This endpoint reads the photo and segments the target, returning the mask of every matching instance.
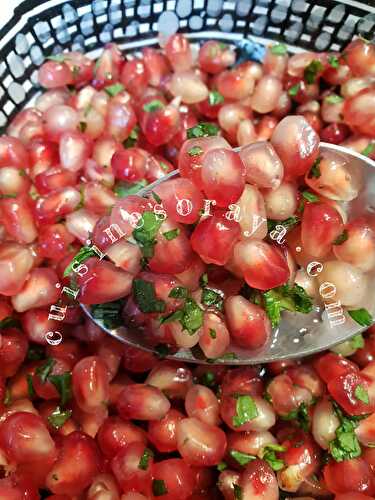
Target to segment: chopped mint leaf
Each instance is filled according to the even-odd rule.
[[[303,191],[302,194],[303,198],[308,201],[312,203],[315,203],[319,201],[319,197],[315,194],[308,191]]]
[[[365,156],[370,156],[375,150],[375,142],[373,143],[369,143],[367,147],[360,153]]]
[[[48,421],[52,427],[53,427],[57,430],[60,429],[71,416],[72,414],[72,410],[62,410],[58,405],[55,410],[48,416]]]
[[[162,203],[162,201],[158,194],[156,192],[152,191],[152,196],[154,199],[158,204]]]
[[[147,181],[144,179],[134,183],[119,182],[115,185],[114,190],[115,194],[120,198],[123,198],[133,194],[139,193],[137,192],[147,185]]]
[[[208,283],[208,277],[207,273],[203,273],[205,274],[202,274],[199,280],[200,285],[202,288],[206,286]]]
[[[35,371],[35,372],[39,377],[42,383],[45,383],[52,370],[55,363],[55,360],[52,358],[48,358],[44,364],[38,367]]]
[[[297,83],[289,88],[288,93],[289,95],[293,97],[297,95],[300,90],[300,83]]]
[[[205,305],[215,307],[221,311],[223,308],[223,297],[217,292],[216,291],[209,288],[204,288],[202,291],[201,302]]]
[[[209,371],[207,372],[206,372],[201,376],[199,380],[200,384],[204,385],[207,387],[211,388],[216,386],[216,377],[214,373]]]
[[[234,395],[236,402],[236,415],[234,415],[232,420],[234,427],[239,427],[243,425],[252,420],[258,416],[258,411],[255,403],[251,396],[247,395]]]
[[[130,133],[129,137],[123,141],[123,147],[127,149],[133,147],[136,143],[139,137],[139,133],[140,129],[138,125],[136,125],[132,130]]]
[[[79,124],[79,128],[82,133],[84,133],[86,131],[87,127],[87,122],[85,122],[81,121]]]
[[[169,241],[170,241],[176,238],[180,233],[180,229],[178,228],[171,230],[163,233],[163,236]]]
[[[309,415],[308,408],[305,402],[302,402],[298,407],[297,409],[293,410],[288,414],[280,417],[282,420],[286,420],[288,421],[292,420],[296,420],[299,426],[306,432],[308,432],[310,427],[310,419]]]
[[[243,500],[242,488],[237,484],[233,484],[234,494],[234,496],[235,500]]]
[[[340,245],[344,243],[344,242],[348,240],[348,232],[346,229],[333,241],[333,245]]]
[[[357,385],[355,389],[355,396],[358,400],[363,402],[365,405],[369,404],[369,396],[367,390],[361,385]]]
[[[58,391],[60,395],[60,402],[61,406],[65,406],[66,403],[71,399],[72,395],[72,376],[70,372],[66,372],[60,375],[49,375],[48,380],[55,386]]]
[[[168,494],[168,491],[165,484],[164,480],[154,479],[153,478],[152,484],[152,488],[153,494],[155,497],[162,496]]]
[[[335,430],[336,438],[329,443],[329,451],[336,462],[340,462],[346,460],[355,458],[361,456],[361,448],[359,442],[355,433],[355,429],[358,424],[358,418],[345,416],[338,406],[338,405],[334,403],[334,410],[336,415],[340,421],[340,426]]]
[[[243,466],[256,459],[257,457],[253,455],[246,454],[236,450],[231,450],[230,449],[229,454],[234,460],[236,460],[239,465]]]
[[[189,293],[187,288],[178,286],[180,287],[177,287],[173,288],[169,294],[169,297],[174,298],[187,298]]]
[[[1,194],[0,197],[0,199],[13,199],[17,198],[17,194]]]
[[[283,221],[281,221],[270,219],[267,220],[267,224],[268,232],[271,232],[276,229],[276,226],[282,226],[287,230],[291,229],[295,226],[300,222],[300,218],[297,216],[292,216]]]
[[[220,473],[221,472],[227,469],[228,467],[228,466],[225,462],[221,462],[217,465],[217,469]]]
[[[146,448],[145,448],[144,452],[141,458],[139,463],[138,468],[142,470],[147,470],[149,466],[149,461],[154,455],[152,451],[150,449]]]
[[[187,129],[187,137],[188,139],[204,137],[214,136],[218,135],[219,130],[220,130],[218,126],[214,124],[202,122],[197,125],[191,128]],[[189,154],[191,156],[195,156],[198,154],[192,154],[190,149]],[[198,149],[201,150],[201,148]],[[196,148],[191,148],[194,149]]]
[[[320,166],[319,166],[322,159],[321,157],[318,157],[315,161],[309,172],[308,177],[309,178],[319,178],[321,175]]]
[[[166,305],[164,301],[157,299],[155,292],[155,288],[154,283],[150,282],[140,279],[135,279],[133,282],[133,292],[134,300],[137,305],[142,312],[147,313],[162,313],[166,310]]]
[[[169,347],[165,344],[158,344],[154,349],[160,359],[162,359],[168,356],[170,352]]]
[[[362,308],[355,310],[349,310],[348,313],[354,321],[356,321],[359,325],[364,326],[371,326],[373,322],[373,319],[371,315],[366,309]]]
[[[149,211],[145,211],[142,216],[142,226],[138,228],[133,231],[133,236],[139,245],[141,249],[142,253],[145,258],[152,258],[154,254],[154,246],[156,243],[156,235],[163,221],[157,217],[157,215]]]
[[[15,328],[19,328],[21,325],[19,320],[10,316],[9,316],[0,321],[0,329]]]
[[[308,313],[312,311],[313,306],[312,299],[308,296],[303,288],[298,285],[291,286],[286,284],[263,293],[263,297],[264,299],[266,312],[271,321],[272,326],[276,327],[279,323],[281,319],[281,312],[284,310],[295,312]]]
[[[209,92],[208,101],[210,106],[212,106],[220,104],[224,102],[224,98],[222,94],[217,91],[211,91]]]
[[[118,83],[105,87],[104,89],[105,91],[109,96],[113,97],[125,90],[125,88],[122,84]]]
[[[26,378],[27,382],[28,394],[31,399],[34,397],[35,397],[35,391],[33,385],[33,378],[31,374],[27,374]]]
[[[65,61],[65,55],[62,53],[58,54],[57,54],[49,56],[45,59],[61,63]]]
[[[70,263],[66,268],[64,272],[64,277],[68,277],[74,271],[73,267],[77,267],[78,266],[91,257],[96,256],[96,254],[92,248],[85,246],[83,246],[75,256]]]
[[[284,461],[276,456],[276,452],[285,452],[286,448],[280,445],[276,444],[269,444],[264,447],[262,451],[262,459],[266,461],[274,471],[278,471],[284,469],[285,465]]]
[[[209,329],[209,334],[212,339],[216,339],[217,337],[216,330],[214,329]]]
[[[363,348],[365,344],[365,342],[362,335],[361,334],[357,334],[350,340],[350,344],[353,349],[356,349]]]
[[[324,101],[328,103],[329,104],[337,104],[343,102],[344,98],[336,94],[333,93],[325,97]]]
[[[328,62],[331,66],[332,67],[336,69],[339,68],[340,62],[339,64],[339,59],[335,56],[332,55],[328,57]]]
[[[158,110],[163,109],[165,106],[161,100],[156,99],[147,103],[143,106],[143,110],[147,112],[154,112]]]
[[[270,49],[271,53],[275,55],[283,55],[287,54],[287,48],[285,44],[280,43],[280,44],[273,45]]]
[[[29,347],[27,354],[26,359],[32,361],[41,360],[45,358],[45,352],[43,347],[38,345],[33,345]]]
[[[102,321],[104,326],[109,329],[115,329],[123,324],[122,315],[122,309],[124,305],[124,300],[118,300],[101,304],[91,305],[91,311],[93,318],[98,319]]]
[[[313,84],[316,80],[318,73],[320,73],[324,68],[322,63],[318,60],[312,60],[309,65],[305,68],[304,73],[304,80],[309,84]]]
[[[188,155],[193,157],[202,155],[203,151],[202,147],[196,146],[194,147],[193,147],[188,151]]]

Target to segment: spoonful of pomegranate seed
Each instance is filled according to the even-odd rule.
[[[375,314],[375,299],[371,284],[375,269],[375,162],[365,156],[340,146],[319,142],[318,136],[302,116],[287,116],[276,126],[270,141],[256,142],[233,150],[222,136],[212,136],[208,124],[200,124],[192,137],[184,143],[179,155],[179,168],[140,191],[117,201],[110,214],[97,223],[88,248],[84,248],[67,269],[67,276],[74,271],[81,304],[88,317],[109,334],[121,341],[165,357],[199,363],[252,364],[310,355],[353,338],[371,325]]]

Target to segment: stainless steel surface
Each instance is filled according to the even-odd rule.
[[[256,352],[250,352],[231,345],[227,352],[235,353],[237,359],[222,359],[214,361],[218,364],[244,365],[261,363],[291,358],[296,358],[311,355],[340,343],[367,329],[361,327],[347,315],[344,324],[332,327],[325,311],[317,308],[308,315],[297,313],[285,312],[278,328],[273,330],[272,335],[266,346]],[[364,156],[348,149],[327,143],[320,143],[321,152],[328,151],[337,151],[347,156],[353,164],[358,164],[363,169],[364,177],[364,186],[359,197],[348,205],[349,215],[352,211],[357,212],[359,207],[363,210],[375,212],[375,162]],[[132,331],[123,327],[112,330],[105,328],[102,322],[93,318],[88,307],[81,305],[86,314],[99,326],[109,334],[122,342],[153,352],[153,350],[139,331]],[[166,357],[194,363],[207,363],[207,361],[197,358],[191,350],[181,349],[176,354]],[[141,190],[138,194],[144,196],[151,192],[157,185],[171,178],[178,176],[178,171],[175,171]],[[375,315],[375,288],[370,281],[370,286],[366,306],[373,316]]]

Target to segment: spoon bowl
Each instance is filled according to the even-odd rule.
[[[215,364],[245,365],[262,363],[308,356],[335,346],[366,330],[368,326],[360,326],[345,312],[345,321],[341,324],[335,325],[330,319],[324,306],[314,306],[312,312],[307,314],[284,312],[279,326],[273,330],[266,344],[257,351],[251,351],[240,348],[232,344],[228,348],[227,353],[220,358],[213,360],[207,360],[199,349],[180,349],[172,354],[163,353],[163,357],[180,361],[204,364],[215,362]],[[339,153],[347,158],[353,166],[358,166],[363,172],[363,187],[358,197],[351,202],[342,202],[343,206],[349,215],[356,216],[361,212],[375,213],[375,161],[365,156],[343,147],[327,143],[320,143],[320,149],[322,153],[330,151]],[[102,320],[94,318],[90,306],[80,304],[85,314],[108,334],[126,344],[161,355],[139,330],[123,326],[112,329],[107,328]],[[174,171],[164,177],[140,190],[137,194],[144,197],[148,195],[160,184],[168,180],[179,176],[178,171]],[[366,307],[374,318],[375,312],[375,296],[373,290],[369,290]]]

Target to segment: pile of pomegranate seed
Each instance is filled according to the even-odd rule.
[[[375,159],[375,45],[357,38],[341,53],[302,53],[290,55],[283,43],[268,47],[263,64],[251,61],[236,64],[236,48],[217,41],[207,41],[196,51],[182,34],[170,36],[163,50],[144,48],[141,55],[125,57],[114,43],[107,45],[96,62],[77,52],[54,55],[39,69],[39,82],[47,90],[13,120],[0,140],[0,500],[204,500],[276,500],[280,498],[358,500],[375,499],[375,340],[369,288],[375,267],[375,218],[370,212],[348,219],[345,205],[358,197],[364,184],[360,173],[338,153],[321,153],[319,140],[344,145]],[[233,369],[214,363],[233,346],[253,352],[267,343],[272,327],[277,327],[284,310],[308,314],[315,303],[332,308],[337,301],[345,307],[345,319],[370,327],[366,333],[314,358]],[[128,322],[157,346],[159,356],[117,343],[82,313],[78,301],[92,306],[93,315],[111,328]],[[212,364],[196,366],[161,359],[179,348],[198,349]],[[180,176],[160,183],[146,199],[135,193],[178,167]]]

